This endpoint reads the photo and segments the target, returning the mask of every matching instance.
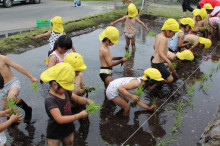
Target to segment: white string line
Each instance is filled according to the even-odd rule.
[[[140,128],[144,126],[142,125],[145,125],[146,121],[147,123],[149,119],[155,115],[157,111],[159,111],[160,108],[162,108],[163,105],[177,92],[185,83],[199,68],[201,66],[198,66],[193,72],[192,74],[188,76],[186,80],[174,91],[176,92],[173,92],[167,100],[166,99],[162,105],[161,104],[159,108],[157,108],[157,110],[143,123],[133,134],[129,136],[127,140],[123,143],[120,145],[122,146],[134,135],[135,135]],[[216,45],[216,46],[212,51],[212,52],[208,54],[211,54],[213,52],[218,45]]]

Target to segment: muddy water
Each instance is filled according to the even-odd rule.
[[[181,127],[178,128],[173,139],[172,145],[195,145],[208,122],[213,118],[220,100],[218,95],[220,94],[219,87],[220,76],[216,66],[219,64],[218,56],[220,52],[216,49],[212,52],[213,56],[208,54],[216,47],[217,41],[215,41],[213,46],[210,50],[204,51],[199,51],[204,57],[196,62],[186,63],[178,65],[177,69],[181,78],[169,85],[165,85],[152,91],[146,91],[141,98],[146,104],[151,104],[153,97],[157,97],[157,105],[158,107],[169,98],[162,108],[148,121],[146,121],[153,113],[144,110],[138,107],[131,109],[130,116],[127,118],[122,117],[120,109],[112,103],[105,100],[104,89],[103,83],[99,77],[99,69],[100,65],[99,61],[98,52],[100,42],[97,35],[104,29],[100,28],[90,33],[72,38],[74,46],[79,53],[83,55],[87,70],[83,72],[85,84],[91,86],[96,86],[97,91],[89,94],[89,99],[94,99],[98,104],[102,105],[102,110],[88,119],[90,121],[74,122],[76,130],[75,135],[75,145],[87,145],[94,146],[101,145],[120,145],[127,140],[130,135],[145,122],[144,124],[126,143],[126,145],[139,145],[143,146],[150,145],[157,145],[161,140],[166,140],[171,132],[177,115],[176,109],[179,101],[189,99],[186,89],[191,83],[193,86],[195,95],[192,101],[194,103],[193,107],[185,106],[181,112],[182,120]],[[33,117],[32,124],[29,125],[22,123],[20,125],[9,128],[6,132],[7,137],[9,137],[7,144],[12,145],[45,145],[47,121],[48,118],[44,108],[44,96],[48,91],[49,88],[47,84],[39,85],[38,92],[30,92],[31,83],[28,78],[13,70],[14,74],[19,78],[23,87],[19,96],[25,100],[33,109]],[[114,73],[113,77],[118,78],[128,76],[132,76],[136,77],[141,76],[144,70],[150,67],[150,58],[153,54],[153,49],[154,37],[148,36],[142,26],[137,25],[136,45],[137,50],[133,56],[123,66],[119,65],[113,68]],[[14,61],[22,65],[30,71],[35,76],[39,79],[41,72],[45,70],[45,65],[43,61],[47,56],[49,45],[34,49],[18,55],[9,54],[8,56]],[[124,48],[125,44],[123,33],[123,24],[116,25],[120,30],[119,44],[113,46],[111,49],[113,56],[123,56],[125,52]],[[211,70],[213,73],[212,78],[208,78],[204,83],[204,86],[209,85],[211,86],[204,90],[200,89],[201,80],[200,77],[202,73],[210,73]],[[148,23],[152,32],[158,33],[161,26],[156,23]],[[196,71],[176,93],[170,98],[171,94],[177,90],[178,88],[195,69]]]

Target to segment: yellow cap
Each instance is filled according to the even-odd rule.
[[[204,49],[207,49],[211,47],[212,43],[213,42],[209,39],[203,38],[204,37],[199,37],[199,43],[205,45]]]
[[[170,19],[166,20],[162,28],[160,29],[163,30],[170,30],[176,32],[180,31],[179,30],[179,26],[178,22],[174,19],[172,18],[168,18]]]
[[[195,23],[192,18],[188,17],[186,18],[184,18],[180,19],[180,23],[184,25],[189,25],[191,28],[192,30],[194,27]]]
[[[55,80],[61,87],[67,90],[73,90],[74,88],[75,71],[74,70],[71,66],[70,64],[66,63],[59,63],[54,66],[48,69],[42,73],[40,77],[43,82],[47,82]]]
[[[161,81],[165,80],[163,79],[161,74],[158,69],[154,68],[149,68],[144,71],[144,75],[141,77],[146,80],[149,79],[146,77],[150,77],[149,78],[157,81]]]
[[[136,7],[133,3],[130,3],[128,6],[128,15],[129,17],[133,17],[137,16],[138,12],[137,8]]]
[[[52,27],[53,31],[58,33],[62,33],[64,30],[63,25],[63,21],[61,17],[59,16],[55,16],[55,17],[51,19]]]
[[[213,8],[211,4],[209,3],[205,3],[207,4],[204,4],[203,8],[210,10],[214,9]]]
[[[189,50],[185,50],[181,52],[177,52],[177,57],[182,60],[187,60],[191,61],[194,60],[194,56],[192,52]]]
[[[47,59],[44,59],[45,64],[47,65],[49,62],[49,58],[45,58]]]
[[[112,26],[108,26],[101,34],[100,32],[99,38],[101,41],[106,37],[107,38],[114,44],[118,44],[119,32],[117,28]]]
[[[202,20],[206,19],[207,15],[206,9],[202,8],[203,9],[194,9],[193,12],[192,12],[194,17],[198,16],[197,15],[201,16]]]
[[[87,67],[84,63],[83,57],[78,53],[73,52],[68,54],[67,54],[65,58],[64,57],[64,62],[67,63],[68,63],[73,67],[75,71],[82,71],[86,70]]]

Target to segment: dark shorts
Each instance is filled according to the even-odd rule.
[[[110,67],[100,67],[100,74],[99,75],[102,81],[104,82],[105,80],[108,76],[112,76],[112,68]]]
[[[155,56],[152,56],[151,61],[151,67],[154,68],[158,69],[159,70],[161,74],[164,79],[167,79],[171,74],[167,69],[164,63],[152,63],[152,61],[154,57]]]

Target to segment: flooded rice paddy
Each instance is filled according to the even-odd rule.
[[[220,93],[219,87],[220,77],[219,63],[220,49],[217,39],[213,42],[212,48],[204,51],[198,51],[199,55],[204,56],[200,59],[198,59],[194,62],[187,62],[183,64],[178,64],[177,68],[180,78],[173,83],[168,85],[164,85],[152,91],[145,91],[141,98],[145,103],[151,105],[153,101],[153,97],[158,99],[156,101],[157,107],[163,105],[148,121],[147,119],[154,113],[142,109],[138,107],[131,109],[129,118],[123,117],[119,107],[105,99],[104,86],[99,76],[99,68],[100,66],[98,54],[100,43],[98,36],[105,28],[100,28],[92,32],[72,38],[73,43],[78,53],[82,55],[87,66],[87,70],[83,72],[85,84],[89,86],[96,86],[97,91],[89,94],[89,99],[95,100],[98,104],[102,105],[102,109],[95,115],[89,117],[89,121],[84,120],[80,123],[75,120],[75,140],[74,145],[79,146],[87,145],[92,146],[119,145],[123,144],[128,145],[147,146],[158,145],[162,139],[165,141],[169,138],[175,123],[177,115],[177,109],[179,102],[188,103],[183,108],[181,114],[182,119],[181,126],[176,130],[172,140],[171,145],[179,145],[183,146],[195,145],[199,140],[201,134],[209,121],[213,119],[220,101],[219,95]],[[6,130],[6,134],[8,139],[7,145],[29,145],[46,145],[46,130],[48,117],[46,114],[44,106],[44,97],[47,93],[49,89],[48,84],[38,84],[38,92],[30,92],[31,83],[29,79],[23,75],[13,70],[14,74],[18,77],[22,84],[22,88],[19,97],[25,100],[33,109],[32,124],[28,125],[24,123],[11,127]],[[123,66],[119,65],[113,68],[113,78],[117,78],[129,76],[137,77],[142,75],[145,69],[151,67],[150,63],[150,59],[154,52],[153,47],[155,38],[151,36],[147,36],[145,29],[141,26],[137,24],[136,45],[137,49],[135,53]],[[43,61],[47,56],[49,44],[26,52],[21,54],[7,54],[12,60],[28,69],[33,75],[39,79],[41,74],[46,68]],[[119,44],[112,46],[111,51],[113,56],[124,56],[125,51],[124,47],[125,43],[122,24],[115,25],[120,31]],[[148,23],[150,30],[156,33],[160,32],[161,25],[156,23]],[[206,74],[210,75],[206,79],[202,80],[202,74]],[[189,96],[189,86],[192,90],[193,96]],[[131,138],[130,136],[136,131],[136,132]]]

